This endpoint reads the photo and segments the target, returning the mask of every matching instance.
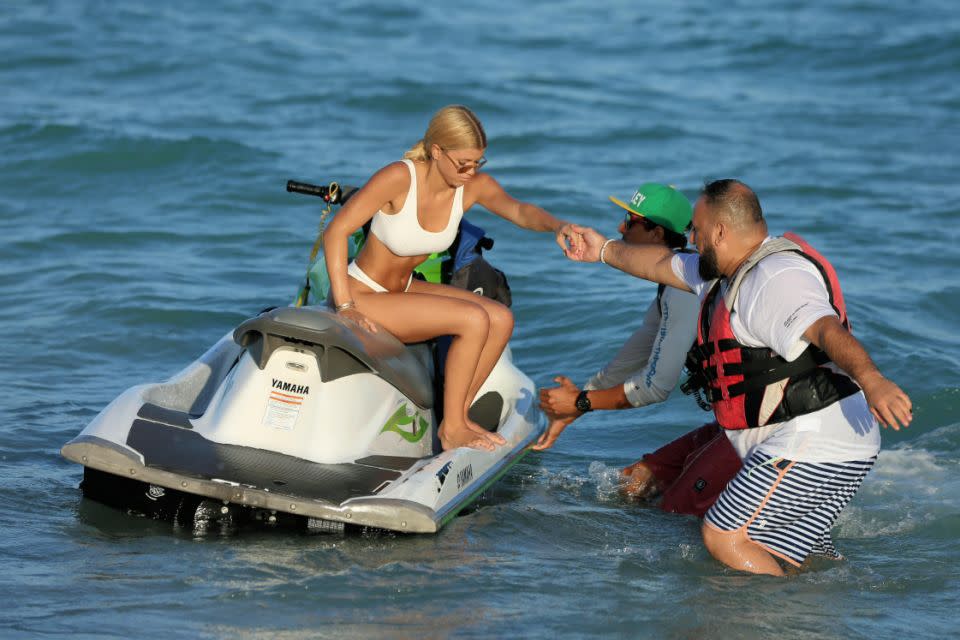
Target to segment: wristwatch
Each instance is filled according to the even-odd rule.
[[[575,401],[575,405],[576,409],[582,413],[589,412],[593,410],[590,399],[589,399],[587,390],[582,390],[578,395]]]

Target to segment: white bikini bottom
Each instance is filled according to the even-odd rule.
[[[389,292],[388,290],[370,277],[354,262],[349,263],[347,270],[347,274],[375,291],[379,293],[385,293]],[[413,279],[412,272],[404,290],[404,292],[408,291]]]

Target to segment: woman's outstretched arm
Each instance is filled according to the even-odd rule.
[[[485,173],[480,173],[475,177],[476,198],[475,202],[491,212],[512,222],[520,227],[536,231],[546,231],[556,233],[566,222],[558,219],[541,207],[518,200],[509,195],[493,177]]]

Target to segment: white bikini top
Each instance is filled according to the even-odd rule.
[[[372,217],[371,232],[394,254],[405,257],[424,255],[443,252],[451,246],[456,236],[463,213],[462,201],[463,195],[463,186],[456,188],[448,224],[444,230],[437,232],[431,232],[422,228],[418,220],[417,201],[417,181],[413,160],[403,159],[410,172],[410,186],[402,209],[393,215],[379,211]]]

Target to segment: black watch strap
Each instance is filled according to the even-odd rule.
[[[575,401],[575,405],[577,410],[583,413],[589,412],[593,410],[591,402],[588,396],[588,391],[583,389],[578,395]]]

